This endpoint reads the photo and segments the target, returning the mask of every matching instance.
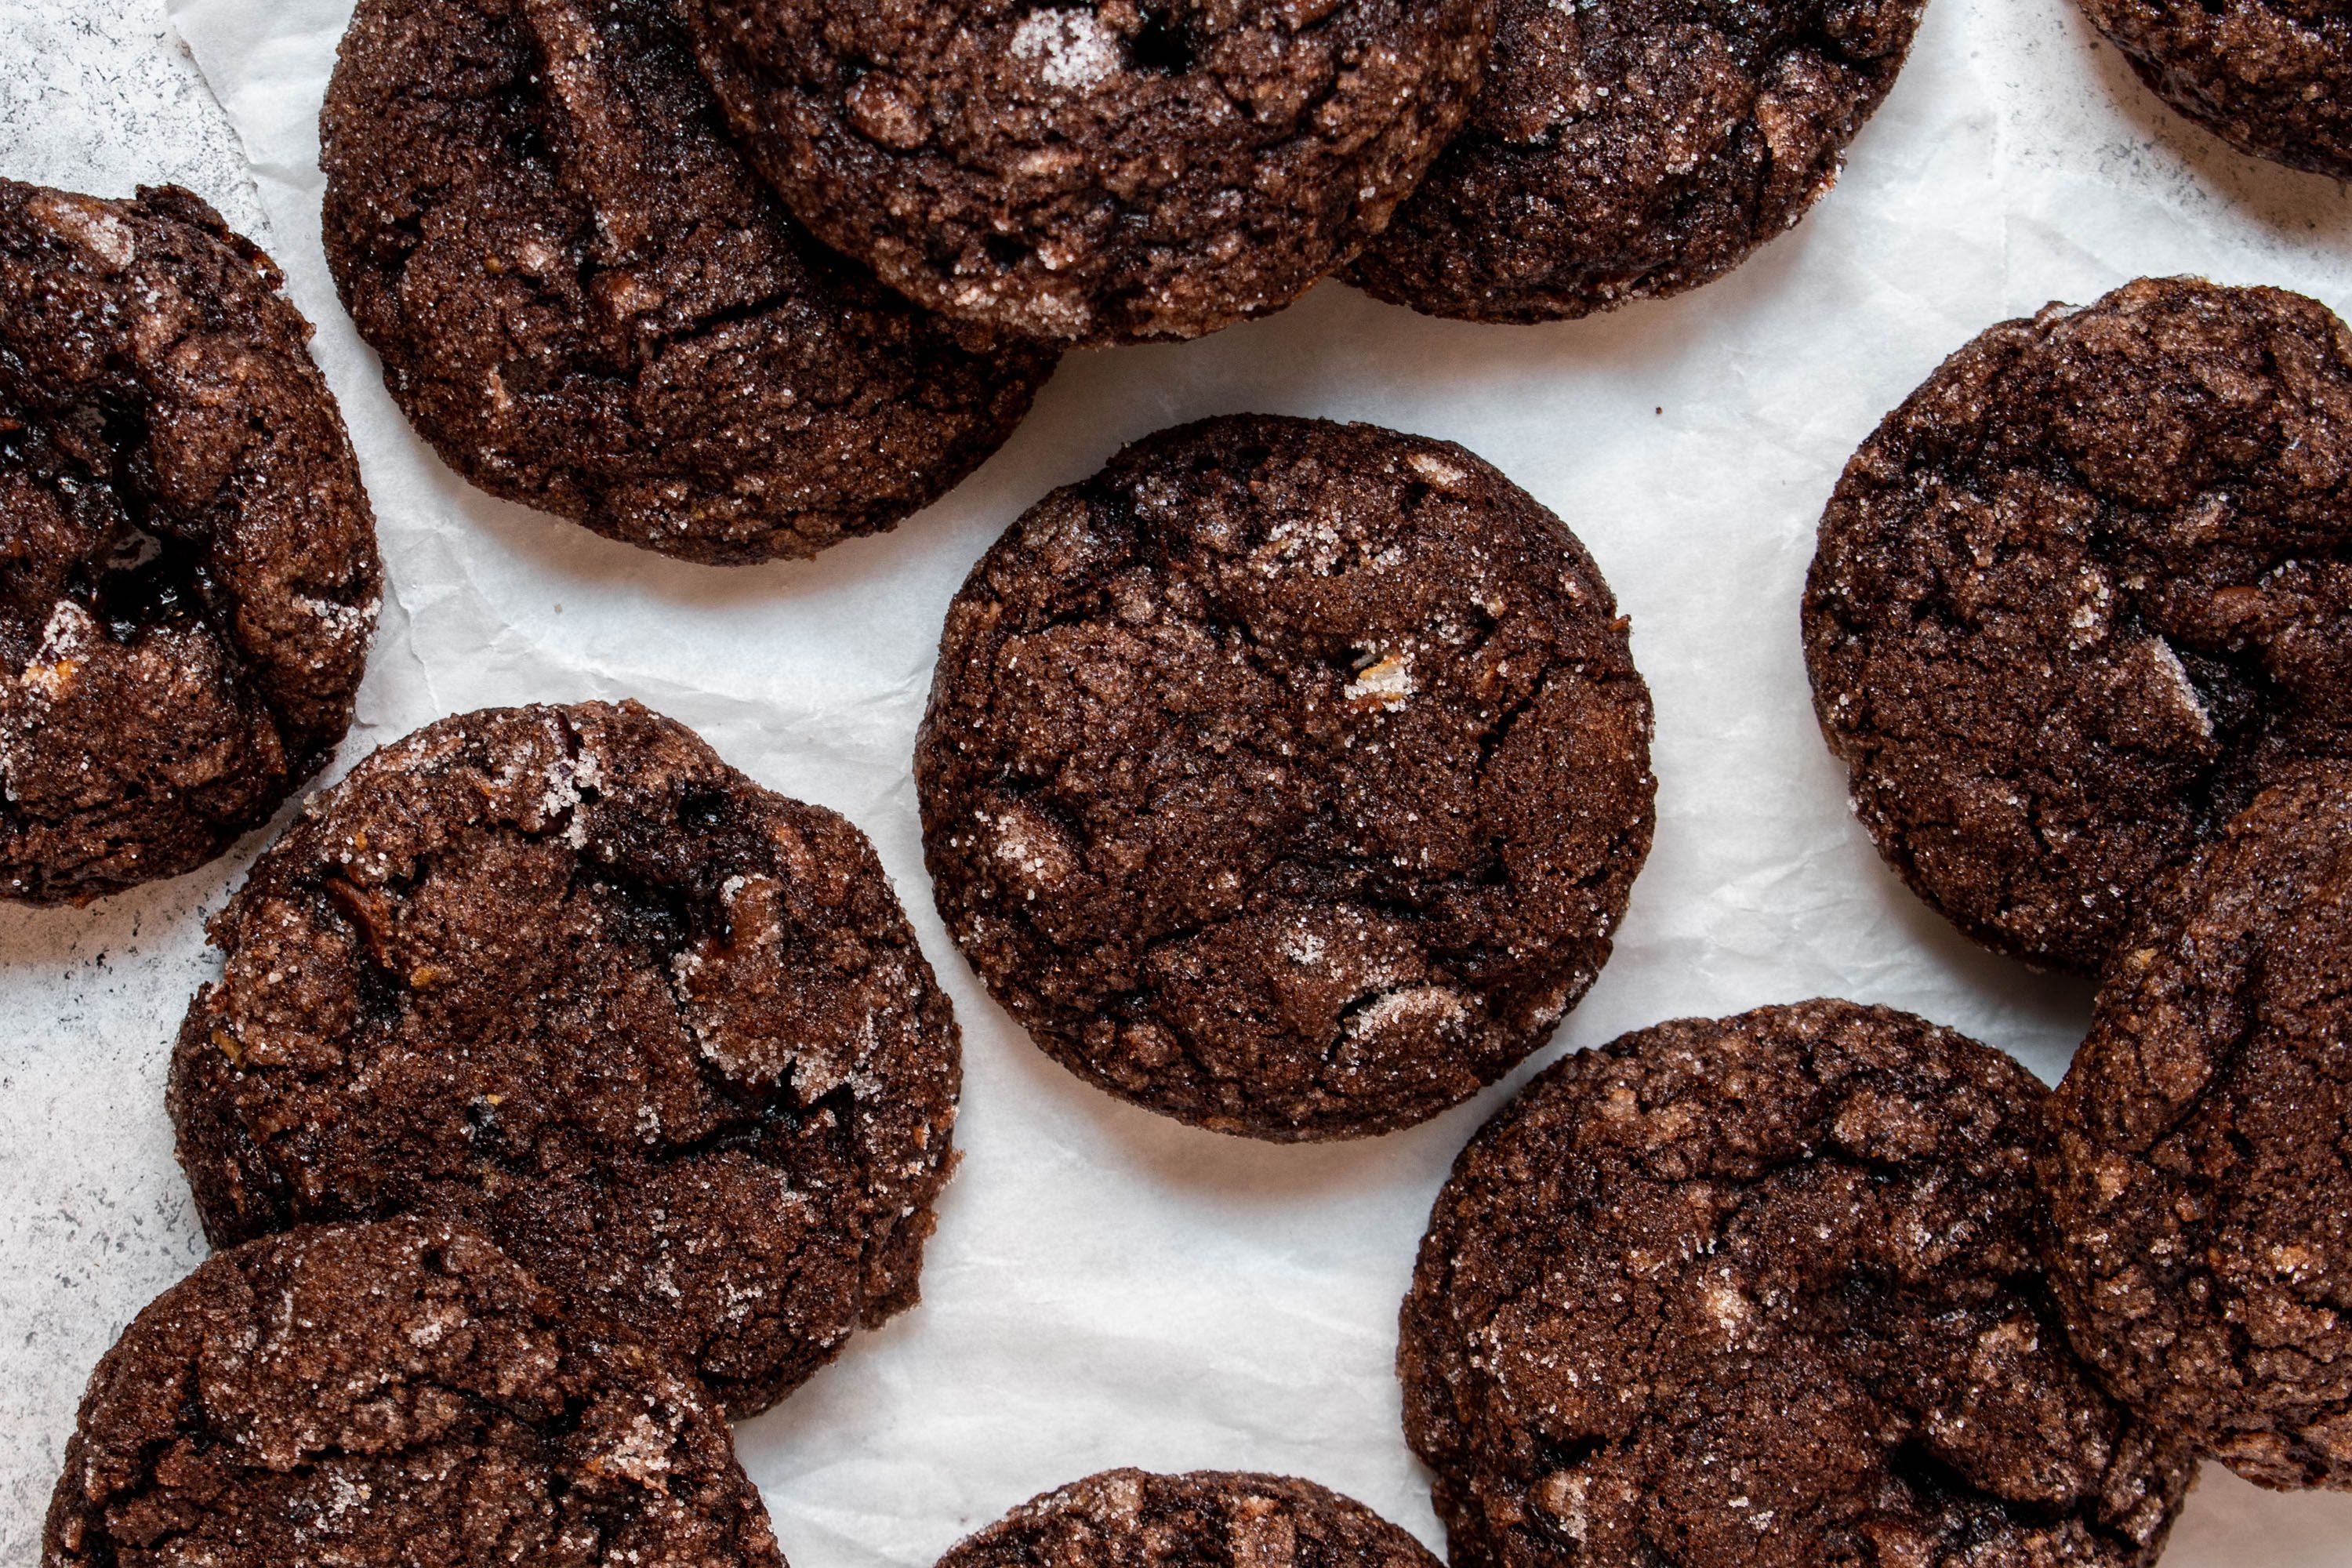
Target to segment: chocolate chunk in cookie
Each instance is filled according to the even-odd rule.
[[[1470,1096],[1539,1045],[1603,964],[1654,826],[1650,702],[1610,592],[1590,555],[1558,518],[1463,447],[1360,425],[1233,416],[1166,431],[1126,448],[1098,475],[1040,501],[979,563],[951,607],[916,762],[929,864],[946,925],[992,993],[1058,1061],[1103,1088],[1152,1110],[1221,1131],[1280,1141],[1359,1136],[1413,1124]]]
[[[789,218],[733,148],[667,0],[362,0],[346,36],[323,115],[326,250],[344,299],[408,418],[450,465],[490,493],[566,516],[610,537],[690,560],[724,563],[811,554],[844,537],[886,530],[950,489],[1006,438],[1055,363],[1049,351],[929,318],[817,245]]]
[[[2262,1485],[2352,1489],[2352,770],[2332,765],[2295,771],[2159,883],[2103,981],[2092,1028],[2055,1100],[2059,1136],[2044,1165],[2058,1238],[2051,1267],[2080,1348],[2118,1394]]]
[[[682,0],[711,80],[761,170],[815,233],[926,307],[963,319],[1072,345],[1191,338],[1286,305],[1375,236],[1463,119],[1496,25],[1496,0],[1327,0],[1226,6],[1191,0],[1089,0],[1055,5],[949,0]]]
[[[209,1237],[226,1245],[301,1222],[420,1212],[479,1225],[583,1319],[631,1333],[691,1366],[736,1415],[761,1410],[805,1380],[859,1326],[875,1326],[914,1302],[933,1201],[946,1179],[961,1072],[956,1025],[868,842],[840,816],[759,789],[680,725],[627,703],[487,710],[440,721],[367,758],[267,852],[212,929],[226,969],[191,1006],[174,1053],[170,1096],[181,1155]]]
[[[1357,1502],[1309,1481],[1273,1475],[1203,1471],[1167,1476],[1127,1468],[1097,1474],[1034,1499],[946,1552],[936,1568],[1438,1568],[1435,1559],[1412,1537]]]
[[[2352,753],[2352,332],[2322,305],[2295,294],[2179,279],[2133,282],[2083,310],[2058,307],[1990,329],[1950,359],[1879,427],[1849,464],[1823,518],[1804,602],[1802,629],[1817,711],[1832,747],[1847,765],[1857,816],[1905,880],[1979,942],[2042,963],[2094,971],[2107,955],[2152,876],[2250,800],[2270,771],[2294,757]]]
[[[257,1568],[305,1563],[458,1568],[492,1562],[583,1568],[783,1568],[760,1496],[739,1466],[721,1415],[692,1379],[638,1344],[602,1341],[564,1323],[537,1284],[477,1231],[441,1221],[403,1220],[378,1225],[307,1228],[216,1255],[142,1312],[94,1373],[47,1520],[45,1568],[121,1568],[162,1563]]]
[[[185,190],[145,189],[133,201],[109,201],[0,179],[0,897],[41,904],[84,900],[195,868],[260,823],[331,755],[347,731],[376,616],[381,576],[372,513],[336,404],[307,353],[310,327],[280,294],[271,261]]]
[[[1407,1437],[1431,1467],[1455,1568],[1815,1568],[1825,1563],[2119,1568],[2154,1562],[2194,1468],[2185,1447],[2112,1401],[2070,1350],[2038,1258],[2044,1225],[2032,1164],[2047,1144],[2046,1090],[2006,1056],[1903,1012],[1816,1000],[1717,1020],[1672,1021],[1553,1065],[1477,1134],[1436,1201],[1402,1320]]]
[[[2177,110],[2246,153],[2342,180],[2352,180],[2352,16],[2337,0],[2078,0],[2088,19],[2120,49],[2146,86]]]
[[[1848,144],[1895,83],[1926,0],[1779,0],[1731,7],[1681,0],[1610,0],[1566,5],[1550,0],[1503,0],[1499,30],[1467,122],[1379,239],[1350,267],[1349,279],[1381,299],[1442,316],[1496,322],[1528,322],[1584,316],[1639,298],[1669,296],[1714,279],[1791,226],[1835,183]]]

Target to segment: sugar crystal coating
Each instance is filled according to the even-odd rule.
[[[303,1222],[414,1212],[459,1216],[487,1230],[581,1317],[643,1339],[693,1368],[736,1415],[764,1409],[832,1357],[856,1327],[876,1326],[914,1302],[933,1201],[947,1177],[961,1068],[956,1026],[868,842],[841,817],[760,789],[680,725],[627,703],[485,710],[440,721],[367,758],[267,851],[212,929],[226,966],[189,1009],[174,1054],[170,1099],[183,1162],[210,1237],[225,1245]]]

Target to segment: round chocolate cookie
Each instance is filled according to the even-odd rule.
[[[1401,1321],[1407,1438],[1431,1467],[1455,1568],[1815,1568],[1822,1564],[2124,1567],[2154,1562],[2194,1468],[2187,1447],[2111,1401],[2071,1351],[2038,1258],[2044,1226],[2032,1164],[2047,1142],[2046,1090],[2010,1058],[1910,1014],[1818,1000],[1722,1019],[1672,1021],[1553,1065],[1476,1135],[1436,1201]]]
[[[761,1500],[738,1464],[726,1424],[701,1387],[656,1355],[627,1341],[606,1342],[565,1326],[539,1286],[477,1231],[438,1221],[404,1220],[379,1225],[307,1228],[215,1256],[144,1310],[95,1370],[47,1518],[44,1568],[181,1564],[257,1568],[299,1563],[459,1568],[495,1562],[579,1568],[783,1568]]]
[[[2055,1100],[2058,1137],[2044,1167],[2058,1241],[2050,1264],[2079,1348],[2119,1394],[2263,1486],[2352,1488],[2352,770],[2333,765],[2295,770],[2158,885],[2104,980],[2091,1031]]]
[[[2352,333],[2322,305],[2295,294],[2179,279],[2132,282],[2083,310],[2058,307],[1990,329],[1945,363],[1867,441],[1848,466],[1823,518],[1802,609],[1804,644],[1819,719],[1832,749],[1847,764],[1856,814],[1902,878],[1977,942],[2037,963],[2089,971],[2105,960],[2151,877],[2248,801],[2272,769],[2294,757],[2352,751]]]
[[[1612,596],[1589,554],[1558,518],[1463,447],[1360,425],[1234,416],[1169,430],[1129,447],[1099,474],[1034,506],[978,563],[950,609],[916,761],[928,859],[947,927],[995,996],[1068,1068],[1139,1105],[1220,1131],[1282,1141],[1369,1135],[1417,1122],[1470,1096],[1539,1045],[1602,966],[1654,827],[1650,701]]]
[[[1412,1537],[1360,1503],[1307,1480],[1262,1474],[1202,1471],[1171,1476],[1126,1468],[1095,1475],[1035,1498],[947,1552],[936,1568],[1439,1568],[1435,1559]]]
[[[1313,0],[1229,5],[1197,0],[680,0],[697,31],[705,68],[762,172],[820,237],[925,306],[960,318],[1075,346],[1192,337],[1284,307],[1376,235],[1465,114],[1495,25],[1497,0]]]
[[[811,1375],[857,1326],[876,1326],[916,1300],[922,1246],[950,1165],[961,1057],[954,1021],[867,841],[838,816],[761,790],[681,726],[628,703],[488,710],[440,721],[367,758],[268,851],[212,928],[226,968],[191,1006],[173,1056],[170,1097],[181,1155],[209,1237],[224,1246],[300,1222],[423,1212],[477,1223],[581,1316],[627,1331],[690,1365],[737,1415],[761,1410]]]
[[[310,327],[280,295],[278,269],[195,196],[179,188],[143,189],[135,201],[104,200],[0,179],[0,897],[39,904],[89,900],[196,868],[260,823],[331,754],[346,731],[376,616],[381,574],[371,510],[335,401],[306,352]]]
[[[1712,280],[1797,222],[1837,179],[1846,146],[1895,83],[1926,0],[1775,0],[1738,7],[1679,0],[1610,0],[1565,5],[1551,0],[1502,0],[1501,23],[1469,121],[1348,277],[1377,297],[1435,315],[1496,322],[1528,322],[1584,316],[1638,298],[1668,296]]]
[[[2341,180],[2352,180],[2352,16],[2338,0],[2079,0],[2085,16],[2123,54],[2144,83],[2171,107],[2244,153]]]
[[[688,559],[725,564],[810,554],[845,537],[885,530],[948,490],[1003,442],[1054,366],[1050,351],[929,318],[817,245],[794,225],[735,151],[667,0],[362,0],[345,37],[322,119],[326,251],[342,294],[403,411],[449,464],[488,492],[570,517],[609,537]]]

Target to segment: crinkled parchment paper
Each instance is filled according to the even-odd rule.
[[[1337,1148],[1266,1148],[1181,1128],[1116,1103],[1047,1064],[979,990],[930,911],[907,763],[945,606],[973,559],[1024,507],[1150,429],[1216,411],[1255,410],[1367,419],[1465,442],[1557,510],[1590,545],[1624,603],[1659,710],[1660,831],[1612,963],[1554,1048],[1586,1046],[1658,1019],[1830,993],[1909,1007],[2008,1048],[2054,1079],[2086,1020],[2087,990],[1972,951],[1895,884],[1855,826],[1809,710],[1795,610],[1818,510],[1853,445],[1946,353],[1990,321],[2160,271],[2284,285],[2352,309],[2352,200],[2336,184],[2235,157],[2154,104],[2062,0],[1933,0],[1912,64],[1855,148],[1847,179],[1803,225],[1728,279],[1683,299],[1550,328],[1483,328],[1427,321],[1328,284],[1285,314],[1187,345],[1075,355],[1005,450],[952,496],[887,537],[841,545],[815,563],[727,571],[673,564],[469,491],[407,432],[336,299],[320,251],[316,115],[350,0],[166,0],[203,79],[178,58],[152,0],[0,0],[0,168],[112,195],[160,175],[193,182],[278,257],[350,421],[379,515],[390,575],[382,633],[343,762],[445,712],[526,700],[635,696],[688,722],[764,784],[844,810],[876,839],[966,1027],[965,1162],[944,1203],[918,1308],[739,1434],[797,1568],[925,1568],[949,1542],[1034,1492],[1113,1463],[1300,1472],[1357,1496],[1435,1542],[1440,1535],[1398,1427],[1393,1319],[1428,1204],[1452,1155],[1504,1090],[1409,1133]],[[84,911],[0,913],[0,1558],[27,1562],[84,1376],[123,1322],[203,1253],[171,1152],[161,1092],[168,1039],[207,963],[199,931],[259,845],[260,836],[213,868]],[[2352,1563],[2352,1497],[2273,1498],[2211,1468],[2175,1536],[2174,1568]]]

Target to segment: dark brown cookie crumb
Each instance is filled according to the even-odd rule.
[[[271,261],[188,191],[146,188],[132,201],[109,201],[0,179],[0,897],[37,903],[84,900],[195,868],[256,826],[329,757],[346,731],[374,624],[381,577],[372,514],[335,402],[307,353],[310,326],[278,292],[281,279]]]
[[[693,1367],[735,1415],[764,1409],[832,1357],[855,1328],[875,1326],[914,1302],[932,1203],[947,1177],[961,1069],[956,1026],[869,844],[847,821],[756,787],[680,725],[628,703],[487,710],[440,721],[374,754],[309,807],[213,924],[226,971],[192,1005],[175,1049],[170,1095],[181,1156],[210,1237],[224,1245],[306,1221],[430,1212],[478,1224],[586,1320],[624,1330]]]
[[[2146,86],[2177,110],[2246,153],[2342,180],[2352,180],[2352,16],[2337,0],[2078,0],[2089,20],[2120,49]]]
[[[683,0],[710,78],[761,170],[815,233],[925,307],[1071,346],[1196,336],[1286,305],[1375,236],[1465,113],[1495,26],[1496,0],[1316,0],[1233,7],[1190,0],[1089,0],[1069,5],[981,5],[972,0]]]
[[[2044,1226],[2032,1163],[2047,1143],[2046,1090],[2000,1052],[1904,1013],[1819,1000],[1721,1019],[1672,1021],[1554,1064],[1466,1147],[1435,1205],[1401,1323],[1407,1436],[1433,1468],[1454,1568],[1818,1568],[1822,1563],[2137,1566],[2155,1560],[2194,1468],[2185,1447],[2113,1404],[2071,1352],[2037,1258]]]
[[[1890,863],[1916,891],[1981,943],[2038,963],[2094,971],[2107,955],[2149,879],[2249,800],[2267,774],[2287,759],[2352,752],[2352,333],[2322,305],[2295,294],[2179,279],[2135,281],[2084,310],[2056,308],[1990,329],[1950,359],[1882,426],[1851,461],[1824,515],[1803,605],[1805,650],[1822,729],[1848,769],[1857,814]]]
[[[725,563],[812,554],[842,538],[887,529],[945,492],[1003,442],[1052,369],[1055,356],[1029,343],[935,321],[819,247],[793,224],[734,150],[667,0],[362,0],[346,35],[322,119],[326,249],[342,294],[402,409],[450,465],[491,493],[570,517],[609,537],[691,560]]]
[[[1540,1044],[1601,970],[1654,829],[1650,703],[1611,595],[1589,554],[1559,519],[1463,447],[1360,425],[1234,416],[1172,429],[1127,447],[1099,474],[1034,506],[977,565],[950,609],[916,761],[928,859],[947,927],[993,994],[1058,1061],[1103,1088],[1153,1110],[1218,1130],[1279,1141],[1355,1136],[1411,1125],[1469,1097]]]
[[[2050,1265],[2080,1347],[2120,1394],[2263,1486],[2352,1488],[2352,1058],[2345,1030],[2352,1011],[2352,771],[2328,765],[2274,786],[2159,885],[2102,983],[2093,1026],[2055,1100],[2059,1136],[2044,1164],[2058,1237]]]
[[[725,1422],[694,1382],[636,1344],[598,1342],[563,1326],[539,1286],[478,1233],[442,1222],[397,1221],[381,1225],[309,1228],[217,1255],[142,1311],[94,1373],[47,1520],[44,1568],[194,1564],[236,1568],[320,1563],[455,1568],[491,1562],[608,1568],[783,1568],[759,1495],[738,1465]]]
[[[1714,279],[1793,225],[1835,182],[1848,144],[1892,87],[1909,47],[1926,0],[1781,0],[1735,7],[1674,0],[1503,0],[1500,27],[1467,122],[1379,238],[1351,265],[1349,279],[1379,298],[1436,315],[1500,323],[1582,317],[1639,298],[1669,296]]]
[[[1034,1499],[946,1552],[936,1568],[1437,1568],[1436,1560],[1409,1534],[1353,1500],[1309,1481],[1273,1475],[1205,1471],[1167,1476],[1129,1468],[1102,1472]]]

